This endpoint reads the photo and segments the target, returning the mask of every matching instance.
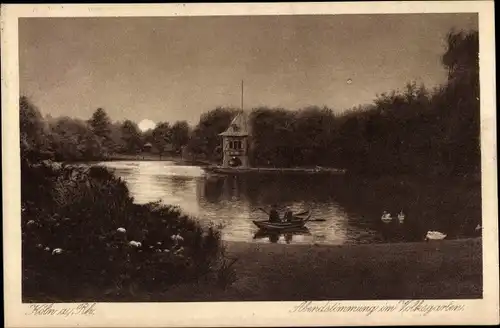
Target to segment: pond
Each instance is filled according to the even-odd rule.
[[[204,225],[213,223],[222,225],[223,239],[229,241],[260,242],[268,243],[347,244],[422,241],[427,230],[438,230],[448,235],[448,239],[472,236],[476,233],[474,228],[481,220],[480,183],[469,184],[435,181],[425,182],[420,179],[383,178],[372,180],[342,176],[322,176],[300,175],[289,176],[268,174],[239,176],[211,175],[198,166],[188,166],[166,161],[117,161],[98,163],[113,171],[126,182],[136,203],[160,201],[166,204],[179,206],[184,212],[197,218]],[[312,209],[312,221],[307,223],[307,228],[284,234],[270,234],[259,230],[251,221],[268,218],[259,208],[269,209],[271,204],[291,207],[294,212]],[[384,210],[390,211],[395,219],[390,223],[383,223],[380,218]],[[404,222],[400,223],[395,216],[402,209],[406,215]]]

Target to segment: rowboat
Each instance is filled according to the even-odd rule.
[[[308,211],[310,212],[303,213],[308,215],[305,217],[297,215],[294,215],[292,221],[288,222],[271,222],[267,220],[254,220],[253,223],[259,228],[263,230],[272,231],[282,231],[298,229],[303,228],[307,222],[311,219],[312,212]]]

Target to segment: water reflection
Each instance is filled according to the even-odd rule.
[[[280,232],[273,232],[269,231],[259,230],[253,236],[254,240],[261,240],[268,241],[272,243],[283,243],[290,244],[293,240],[293,242],[302,243],[307,241],[308,237],[312,236],[309,229],[305,228],[297,229],[293,231],[287,231],[282,233]]]
[[[101,164],[110,168],[128,184],[131,193],[137,203],[144,203],[161,200],[165,204],[177,205],[186,213],[197,217],[202,224],[216,223],[223,226],[223,236],[224,240],[275,243],[320,243],[333,244],[390,242],[422,240],[426,231],[432,229],[432,216],[420,214],[422,205],[415,204],[415,196],[404,189],[395,191],[389,188],[373,190],[372,186],[357,184],[342,177],[291,176],[269,175],[236,176],[208,175],[200,167],[176,165],[172,162],[107,162]],[[251,221],[268,217],[258,208],[268,208],[273,203],[291,207],[294,212],[312,208],[312,219],[305,230],[278,234],[260,231]],[[379,220],[382,209],[388,209],[395,214],[404,206],[408,218],[402,223],[396,220],[386,225]],[[455,224],[445,227],[450,231],[459,231]],[[434,204],[431,210],[439,208]],[[426,209],[427,213],[434,214]]]

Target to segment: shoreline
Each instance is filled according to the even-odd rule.
[[[481,237],[462,237],[464,238],[449,239],[430,241],[427,242],[423,241],[397,242],[384,242],[357,244],[358,243],[346,244],[338,244],[316,243],[292,243],[288,244],[280,243],[261,242],[261,243],[256,242],[238,241],[229,241],[223,240],[223,244],[230,248],[237,250],[250,246],[258,248],[296,248],[326,248],[330,249],[335,248],[361,248],[365,247],[369,248],[378,247],[392,247],[396,246],[409,247],[418,247],[421,245],[432,245],[434,246],[453,243],[458,243],[471,242],[481,240]],[[408,246],[401,246],[406,245]]]
[[[408,181],[413,181],[417,180],[421,182],[434,181],[437,179],[462,183],[481,183],[481,178],[474,175],[460,176],[434,175],[404,174],[367,174],[329,167],[325,166],[320,169],[316,169],[309,167],[286,168],[262,167],[252,167],[248,169],[242,169],[222,168],[220,171],[217,163],[203,160],[198,160],[184,159],[179,156],[164,156],[160,159],[158,155],[153,155],[149,154],[144,156],[138,155],[113,155],[106,159],[69,162],[64,162],[69,164],[78,163],[119,162],[128,161],[147,162],[151,161],[164,162],[170,162],[192,166],[198,166],[209,174],[218,175],[234,175],[241,176],[257,174],[270,175],[268,174],[281,175],[305,175],[318,176],[327,175],[346,178],[354,178],[360,181],[373,181],[386,180],[393,181],[397,180]]]
[[[237,259],[234,265],[237,280],[224,290],[202,285],[176,286],[162,296],[158,295],[152,296],[154,300],[197,301],[288,301],[311,300],[365,300],[388,299],[476,299],[482,297],[482,238],[472,238],[424,242],[354,245],[290,245],[235,242],[226,242],[228,259]]]
[[[332,168],[328,168],[324,167],[320,168],[309,168],[305,167],[283,168],[278,167],[274,168],[268,167],[252,167],[238,168],[240,167],[232,168],[229,167],[215,166],[212,165],[204,168],[207,172],[211,173],[220,174],[263,174],[307,174],[316,175],[320,174],[341,175],[345,174],[347,170]]]
[[[172,162],[176,164],[194,165],[204,167],[214,164],[201,160],[196,160],[184,159],[180,156],[174,156],[168,155],[162,156],[149,154],[145,155],[121,155],[113,155],[105,159],[100,160],[96,162],[121,162],[126,161],[149,162]]]
[[[318,301],[393,300],[410,299],[414,300],[435,299],[479,299],[483,297],[482,237],[472,238],[424,242],[348,245],[280,244],[268,244],[228,241],[222,242],[226,247],[226,260],[230,262],[236,260],[231,268],[233,272],[225,271],[223,279],[230,279],[232,273],[234,278],[223,287],[216,281],[222,277],[201,278],[198,282],[178,285],[152,293],[137,291],[131,295],[117,299],[104,296],[101,290],[88,288],[85,294],[76,298],[82,302],[225,302],[280,301]],[[23,302],[40,302],[40,296],[30,295],[23,295]],[[51,299],[45,294],[44,301]]]

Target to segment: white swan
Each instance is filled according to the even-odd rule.
[[[388,214],[385,210],[381,218],[382,222],[387,223],[391,222],[392,221],[392,217],[391,216],[389,212]]]
[[[437,231],[428,231],[426,235],[425,240],[442,240],[446,238],[447,236],[447,235]]]
[[[129,245],[136,248],[140,248],[142,247],[142,243],[140,242],[135,241],[131,241],[130,240]]]

